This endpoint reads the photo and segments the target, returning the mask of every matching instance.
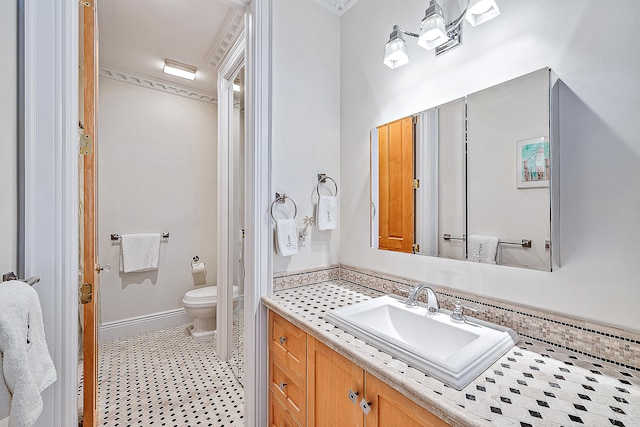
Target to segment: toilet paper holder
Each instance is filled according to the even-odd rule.
[[[198,263],[200,259],[197,255],[192,258],[191,265],[194,266]]]

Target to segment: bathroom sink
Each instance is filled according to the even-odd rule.
[[[424,372],[456,389],[461,390],[514,346],[519,340],[518,335],[511,329],[469,317],[465,323],[456,323],[450,319],[451,311],[441,309],[439,313],[432,315],[427,315],[427,307],[421,304],[414,307],[407,306],[402,298],[386,295],[381,297],[330,311],[325,315],[325,320],[389,354]]]

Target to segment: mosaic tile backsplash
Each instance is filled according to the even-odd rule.
[[[508,303],[444,287],[434,286],[441,308],[452,310],[456,300],[475,305],[480,309],[474,317],[511,328],[523,338],[530,338],[580,354],[586,355],[636,371],[640,371],[640,332],[623,329],[541,310],[513,303]],[[388,293],[406,296],[411,288],[419,282],[387,274],[342,264],[291,273],[281,273],[274,276],[273,287],[274,291],[339,279]]]

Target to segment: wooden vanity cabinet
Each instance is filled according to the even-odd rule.
[[[321,426],[331,427],[336,426],[345,426],[362,427],[364,422],[363,413],[359,406],[359,402],[362,398],[364,389],[364,370],[323,344],[309,336],[308,345],[308,427]],[[350,392],[352,394],[354,402],[350,398]]]
[[[382,381],[370,374],[366,372],[366,395],[371,403],[371,411],[366,417],[366,427],[390,427],[394,426],[411,427],[442,427],[450,425],[422,407],[395,390]]]
[[[334,427],[338,426],[361,427],[440,427],[449,425],[363,369],[307,334],[277,314],[269,310],[269,425],[280,427]],[[370,406],[367,415],[360,406],[365,402]]]
[[[307,334],[277,314],[269,310],[269,384],[270,398],[276,397],[278,401],[269,403],[269,425],[287,425],[294,420],[300,426],[306,426],[307,390],[306,372],[307,368]]]

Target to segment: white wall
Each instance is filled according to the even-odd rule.
[[[16,251],[17,243],[17,171],[16,167],[17,143],[17,112],[16,108],[17,98],[16,70],[17,66],[17,1],[2,1],[0,5],[0,51],[7,65],[0,67],[0,158],[2,162],[0,169],[0,237],[0,274],[10,271],[16,271],[17,265]]]
[[[634,329],[640,330],[638,242],[640,238],[640,192],[637,187],[640,180],[640,121],[637,114],[640,101],[640,55],[638,50],[640,3],[634,0],[603,2],[592,0],[499,0],[501,16],[476,28],[466,26],[463,45],[437,58],[416,45],[414,39],[407,40],[411,63],[393,71],[382,64],[384,46],[394,23],[417,31],[426,6],[423,0],[386,1],[369,0],[356,3],[341,19],[341,211],[343,224],[340,251],[341,262],[405,276],[467,291]],[[563,112],[561,132],[561,268],[551,273],[378,251],[368,248],[369,188],[369,128],[434,106],[549,65],[568,86],[561,98]]]
[[[99,85],[98,190],[99,259],[101,263],[111,263],[112,272],[100,275],[102,323],[180,308],[184,293],[195,286],[190,270],[190,261],[196,254],[207,264],[207,284],[215,284],[216,273],[217,205],[217,110],[215,105],[189,99],[100,77]],[[120,243],[110,241],[110,234],[137,233],[142,232],[170,232],[170,238],[161,244],[159,267],[157,272],[130,273],[124,274],[119,272]]]
[[[318,173],[326,173],[339,184],[338,197],[342,191],[340,169],[340,18],[325,8],[310,0],[279,0],[273,3],[272,114],[272,187],[276,192],[285,193],[294,200],[298,207],[297,226],[302,228],[304,216],[315,216],[314,206],[317,202],[316,186]],[[344,227],[350,227],[349,222],[339,219],[338,229],[330,231],[310,230],[305,247],[301,247],[298,254],[291,257],[274,256],[273,272],[292,271],[338,263],[340,235]],[[277,219],[291,214],[292,206],[288,201],[285,206],[278,206],[275,210]]]

